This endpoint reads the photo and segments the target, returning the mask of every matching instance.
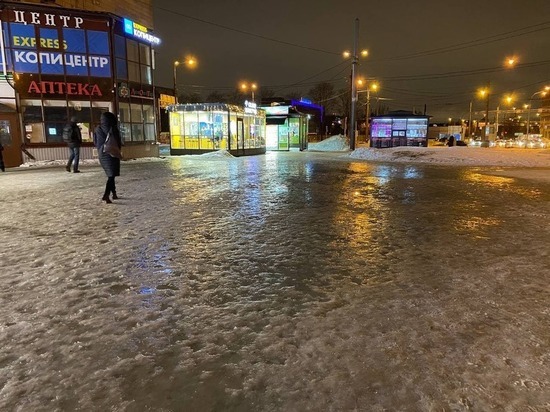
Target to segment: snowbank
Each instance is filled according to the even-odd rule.
[[[492,166],[515,167],[550,167],[550,149],[521,149],[464,147],[456,146],[454,147],[401,147],[380,149],[370,148],[359,148],[348,155],[352,158],[383,162],[424,163],[464,166]]]
[[[341,135],[334,135],[320,142],[316,143],[308,143],[308,151],[349,151],[349,145],[346,138]]]

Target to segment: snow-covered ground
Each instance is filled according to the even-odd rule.
[[[391,163],[350,158],[349,152],[330,152],[289,152],[234,158],[225,153],[125,161],[117,183],[120,199],[109,205],[100,201],[106,178],[98,164],[84,163],[81,174],[66,173],[62,164],[0,173],[0,411],[468,411],[547,412],[550,404],[550,312],[548,306],[550,183],[485,175],[489,169],[533,172],[537,168],[444,167],[438,164],[414,163],[423,156]],[[442,148],[435,153],[463,152]]]
[[[354,151],[349,153],[350,158],[382,162],[422,163],[467,166],[492,166],[515,167],[550,167],[550,149],[523,149],[501,148],[489,148],[458,146],[450,147],[443,146],[437,147],[400,147],[380,149],[359,146]],[[349,151],[349,146],[346,138],[336,135],[317,143],[310,143],[308,149],[312,151],[329,151],[334,152]]]

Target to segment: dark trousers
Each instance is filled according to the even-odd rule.
[[[0,169],[3,173],[5,170],[5,165],[4,163],[2,150],[0,150]]]
[[[112,193],[113,195],[116,194],[115,178],[114,176],[112,177],[108,177],[104,194],[104,197],[107,198]]]
[[[72,165],[74,160],[74,165],[73,170],[75,171],[79,170],[79,163],[80,147],[78,146],[69,146],[69,155],[70,153],[69,159],[67,165],[67,170],[70,170],[71,166],[71,163]]]

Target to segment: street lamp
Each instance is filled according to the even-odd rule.
[[[351,72],[351,95],[350,118],[350,123],[348,127],[349,133],[350,149],[355,151],[355,143],[356,135],[355,124],[357,96],[356,73],[356,67],[359,57],[357,49],[359,25],[359,19],[355,18],[354,35],[353,52],[345,51],[343,54],[345,58],[351,58],[352,63]],[[366,57],[368,53],[367,49],[360,52],[361,57]]]
[[[379,88],[379,84],[375,82],[370,82],[367,86],[365,90],[360,90],[356,93],[366,92],[367,94],[365,108],[365,116],[366,120],[365,122],[366,128],[366,139],[368,140],[370,136],[369,118],[370,118],[370,91],[376,92]],[[362,86],[367,82],[362,79],[357,79],[357,86]]]
[[[195,68],[197,64],[197,59],[191,56],[187,56],[184,60],[180,61],[176,60],[173,64],[173,77],[174,89],[175,99],[176,105],[178,102],[178,98],[177,77],[177,69],[180,65],[184,65],[191,69]]]
[[[486,99],[485,121],[485,126],[483,130],[482,136],[482,140],[486,141],[488,138],[487,134],[489,125],[489,106],[490,86],[490,82],[489,82],[488,86],[484,88],[478,90],[478,94],[482,99]]]
[[[257,84],[253,82],[253,83],[242,82],[240,85],[240,88],[244,94],[249,88],[251,91],[251,98],[254,103],[255,99],[255,92],[257,89]]]
[[[532,94],[529,100],[529,104],[527,106],[527,116],[526,133],[527,137],[529,137],[530,125],[530,114],[532,103],[531,105],[532,100],[535,96],[539,94],[544,97],[550,90],[550,86],[545,86],[544,90],[539,91]]]

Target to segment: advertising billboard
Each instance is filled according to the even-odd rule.
[[[43,12],[12,9],[5,9],[2,13],[2,20],[5,60],[7,71],[18,73],[77,76],[106,77],[111,77],[112,65],[110,54],[109,23],[108,19],[84,17],[73,12],[61,11]]]

